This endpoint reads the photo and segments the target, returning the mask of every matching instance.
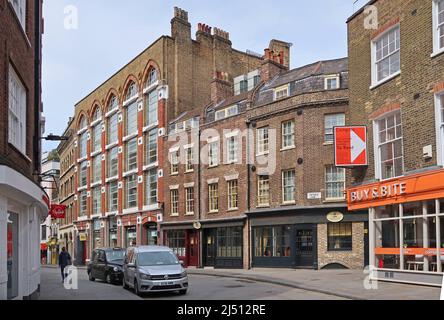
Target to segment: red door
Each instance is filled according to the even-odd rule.
[[[199,252],[198,239],[198,233],[194,231],[189,233],[188,246],[188,251],[187,249],[188,254],[187,258],[188,262],[188,266],[193,266],[197,267],[198,265],[198,256]]]

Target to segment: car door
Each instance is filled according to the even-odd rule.
[[[96,264],[97,264],[98,254],[97,250],[94,250],[92,254],[92,257],[90,265],[90,272],[92,277],[95,278],[97,277]]]
[[[105,280],[106,276],[106,256],[105,251],[101,250],[99,252],[98,259],[98,263],[96,264],[97,272],[97,277],[100,279]]]
[[[134,282],[136,275],[136,260],[137,253],[133,251],[131,257],[130,264],[128,268],[129,279],[129,283],[133,286]]]
[[[134,252],[132,249],[128,249],[126,254],[124,264],[124,282],[125,280],[127,284],[131,284],[131,286],[134,282],[134,279],[131,278],[131,274],[132,268],[129,267],[129,266],[132,262],[132,260]]]

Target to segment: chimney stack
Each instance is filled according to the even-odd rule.
[[[234,95],[233,84],[230,82],[228,73],[219,71],[216,71],[213,79],[211,83],[211,102],[215,104]]]
[[[267,82],[274,78],[276,76],[283,72],[288,71],[290,66],[290,50],[291,44],[287,43],[277,40],[272,40],[268,48],[264,50],[264,60],[261,67],[261,77],[262,81]]]
[[[188,12],[178,7],[174,7],[174,16],[172,20],[171,21],[171,34],[173,38],[184,39],[190,39],[191,41],[191,25],[188,20]]]

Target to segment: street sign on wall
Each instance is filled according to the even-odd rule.
[[[338,167],[353,167],[366,166],[368,165],[367,158],[367,128],[364,126],[349,126],[345,127],[335,127],[334,130],[335,156],[335,165]]]

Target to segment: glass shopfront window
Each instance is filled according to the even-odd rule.
[[[260,227],[254,229],[255,257],[291,257],[291,247],[290,243],[291,231],[291,226],[277,226],[273,227]]]
[[[444,270],[444,252],[443,229],[444,213],[439,213],[444,211],[444,201],[432,201],[422,201],[382,207],[374,208],[374,215],[375,219],[370,222],[374,224],[374,232],[373,236],[375,241],[375,261],[376,267],[390,269],[435,272]]]
[[[184,230],[171,230],[166,233],[167,239],[167,246],[172,249],[175,254],[179,257],[185,257],[186,255],[186,235]]]
[[[125,229],[126,233],[125,231],[126,235],[126,247],[136,246],[136,240],[137,239],[136,232],[136,227],[130,227]]]
[[[99,219],[95,219],[94,221],[93,219],[93,249],[100,248],[101,246],[101,223]]]
[[[110,217],[109,220],[109,246],[112,248],[116,248],[117,246],[117,217]]]
[[[217,228],[217,258],[242,258],[242,227],[228,227],[226,228]]]

